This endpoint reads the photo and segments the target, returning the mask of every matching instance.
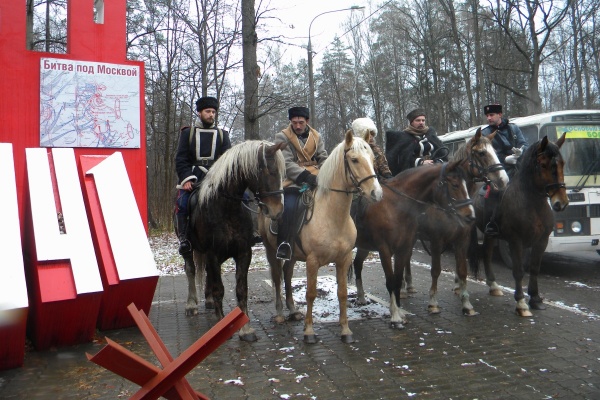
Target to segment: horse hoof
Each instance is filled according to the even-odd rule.
[[[253,332],[254,333],[242,334],[244,335],[239,335],[240,340],[247,342],[256,342],[258,339],[257,335]]]
[[[308,344],[313,344],[317,343],[318,339],[317,340],[317,335],[313,334],[311,335],[304,335],[304,342]]]
[[[215,309],[215,307],[214,302],[205,302],[205,309],[211,309],[209,310]]]
[[[402,322],[391,322],[390,324],[391,328],[401,330],[405,328]]]
[[[428,313],[431,314],[440,314],[441,312],[440,308],[436,306],[428,306]]]
[[[408,294],[409,293],[404,292],[400,292],[400,299],[407,299],[409,297]]]
[[[480,314],[473,309],[463,309],[462,311],[464,316],[468,316],[470,317],[479,315]]]
[[[517,314],[518,315],[522,317],[532,317],[533,315],[530,310],[526,309],[522,309],[516,308],[516,310],[515,310]]]
[[[341,341],[346,344],[354,343],[355,341],[352,334],[348,334],[346,335],[341,335]]]
[[[289,315],[289,320],[292,321],[300,321],[304,319],[304,315],[300,312],[294,312]]]
[[[186,307],[185,314],[187,316],[194,316],[198,315],[198,310],[195,306],[194,308],[191,308],[187,309]]]
[[[407,290],[407,291],[409,294],[413,294],[417,293],[417,290],[413,287],[409,287]]]
[[[529,305],[531,309],[540,310],[545,310],[546,308],[546,307],[542,301],[531,301],[530,300]]]
[[[275,318],[275,322],[278,324],[281,324],[285,322],[285,318],[283,316],[279,315],[278,314]]]
[[[502,296],[504,295],[501,289],[490,289],[489,294],[492,296]]]

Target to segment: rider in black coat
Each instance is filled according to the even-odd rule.
[[[447,153],[438,159],[434,159],[435,151],[444,147],[437,135],[435,129],[426,125],[426,115],[424,110],[420,109],[415,109],[408,114],[409,125],[403,131],[386,131],[386,157],[388,161],[391,172],[395,175],[407,169],[436,162],[448,161],[447,157]]]

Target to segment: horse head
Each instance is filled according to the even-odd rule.
[[[564,143],[566,136],[566,132],[554,143],[550,142],[546,136],[532,147],[529,152],[527,160],[532,164],[534,173],[533,182],[535,188],[541,193],[548,197],[553,210],[558,211],[563,211],[569,203],[563,173],[564,161],[560,152],[560,148]]]
[[[465,221],[469,223],[475,220],[475,211],[470,198],[463,171],[460,167],[461,161],[454,161],[442,164],[438,183],[434,195],[434,202],[446,212],[459,217],[459,221]]]
[[[280,150],[286,146],[286,143],[272,144],[263,141],[257,152],[259,170],[257,184],[254,195],[263,214],[269,218],[274,219],[279,219],[283,212],[283,192],[282,183],[285,172],[285,163],[284,158]]]
[[[379,201],[383,194],[382,188],[377,179],[374,169],[374,155],[371,148],[366,141],[361,138],[354,136],[350,130],[346,132],[344,144],[344,166],[346,173],[346,177],[349,178],[356,191],[361,195],[366,197],[372,201]]]
[[[464,149],[469,165],[468,172],[473,180],[477,180],[491,183],[497,190],[503,190],[509,182],[509,178],[503,166],[500,162],[492,145],[492,141],[497,131],[491,134],[486,137],[481,134],[481,128],[478,128],[474,136],[466,143]]]

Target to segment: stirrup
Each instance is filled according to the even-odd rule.
[[[498,236],[500,232],[499,233],[498,225],[493,221],[489,221],[485,228],[484,234],[490,236]]]
[[[179,248],[178,250],[180,255],[184,255],[189,253],[192,251],[192,247],[190,241],[187,239],[183,239],[185,240],[180,241]]]
[[[289,243],[287,242],[283,242],[278,246],[276,256],[279,259],[286,260],[290,260],[291,258],[291,247]]]

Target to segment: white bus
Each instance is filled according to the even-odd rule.
[[[510,119],[510,122],[519,126],[528,142],[532,144],[545,136],[552,141],[556,141],[563,132],[567,132],[566,140],[561,149],[561,153],[565,161],[564,170],[564,177],[570,204],[564,211],[555,213],[555,224],[553,232],[550,236],[546,252],[596,252],[600,254],[600,110],[566,110]],[[452,154],[461,145],[470,139],[479,127],[484,128],[487,124],[465,130],[448,133],[439,137]],[[500,253],[504,261],[510,266],[507,250],[506,242],[500,241]]]

